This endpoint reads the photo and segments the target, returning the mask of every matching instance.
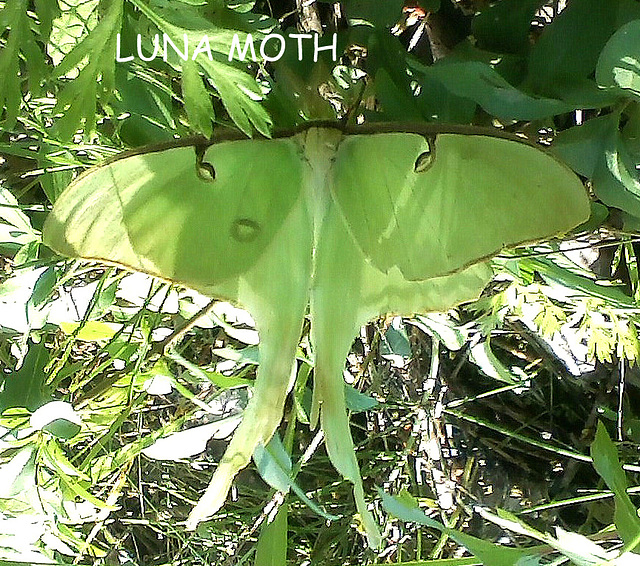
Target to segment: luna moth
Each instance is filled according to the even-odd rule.
[[[44,228],[44,243],[63,255],[114,264],[188,286],[210,296],[236,302],[252,313],[260,338],[260,362],[253,394],[240,424],[214,474],[210,484],[186,523],[191,529],[222,507],[235,474],[248,464],[256,447],[268,443],[281,420],[286,396],[290,390],[297,347],[308,306],[315,359],[312,422],[321,424],[329,457],[339,473],[353,483],[356,504],[371,546],[380,544],[377,525],[367,506],[349,427],[342,372],[350,346],[360,326],[381,314],[445,310],[477,297],[493,274],[486,260],[506,247],[563,234],[585,221],[590,213],[589,199],[578,176],[546,152],[522,140],[489,131],[441,125],[347,127],[324,123],[312,124],[265,139],[247,139],[226,135],[212,141],[188,140],[129,153],[90,170],[73,181],[58,198]]]

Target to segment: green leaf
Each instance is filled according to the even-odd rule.
[[[251,135],[254,128],[263,135],[269,136],[272,123],[268,114],[260,103],[263,98],[263,93],[260,86],[254,77],[233,65],[228,59],[232,49],[234,35],[242,35],[230,29],[212,27],[211,23],[195,11],[184,7],[179,12],[165,2],[160,2],[154,9],[139,0],[130,0],[162,32],[167,34],[182,49],[186,37],[188,54],[200,53],[195,60],[217,91],[227,112],[237,127],[247,135]],[[172,52],[168,61],[178,68],[176,57]],[[261,32],[256,29],[253,34],[259,36]],[[199,122],[203,120],[203,116],[199,113]],[[202,105],[202,95],[199,96]]]
[[[619,29],[608,41],[600,54],[596,69],[596,79],[599,85],[606,88],[617,88],[621,90],[628,96],[640,98],[640,58],[637,47],[640,43],[640,19],[629,22]]]
[[[8,188],[0,186],[0,249],[11,255],[15,254],[18,249],[33,242],[38,242],[40,238],[36,231],[32,228],[30,220],[26,214],[20,209],[20,205],[18,201]]]
[[[411,350],[411,346],[404,326],[401,321],[397,326],[393,324],[388,327],[384,335],[381,345],[381,355],[391,355],[400,356],[404,358],[410,358],[412,353]]]
[[[635,563],[634,559],[629,554],[623,560],[620,553],[614,550],[607,550],[583,535],[577,533],[566,531],[560,527],[556,527],[556,538],[547,533],[539,532],[511,513],[502,509],[497,509],[496,515],[484,507],[476,509],[481,517],[490,521],[503,529],[538,540],[560,552],[577,566],[592,566],[596,564],[615,564],[621,566]],[[516,565],[529,564],[537,566],[542,563],[535,555]],[[540,550],[544,551],[546,547],[529,548],[530,552]]]
[[[406,51],[400,42],[383,28],[357,27],[350,35],[350,39],[360,44],[367,46],[367,73],[374,78],[375,93],[380,99],[385,119],[392,120],[406,120],[419,119],[421,114],[411,82],[412,78],[407,71],[407,55]],[[386,1],[385,5],[391,4]]]
[[[617,128],[617,120],[615,115],[607,115],[590,119],[580,125],[559,132],[555,138],[552,147],[552,151],[576,172],[588,178],[593,178],[597,167],[604,153],[604,149],[612,128]]]
[[[290,476],[292,467],[290,459],[278,435],[276,433],[266,447],[258,446],[254,455],[254,460],[261,476],[267,484],[283,493],[288,493],[291,482]]]
[[[361,392],[349,384],[345,383],[345,400],[347,408],[351,413],[357,413],[370,410],[379,405],[378,401],[374,398]]]
[[[631,419],[625,419],[624,424],[624,428],[625,436],[634,443],[640,444],[640,419],[635,418]]]
[[[640,183],[635,172],[637,157],[630,154],[624,139],[619,131],[617,122],[613,118],[609,125],[609,131],[604,139],[603,152],[598,161],[593,178],[594,192],[605,204],[619,208],[632,215],[640,218]]]
[[[279,437],[276,433],[271,439],[267,446],[258,445],[255,450],[253,458],[259,473],[263,480],[269,485],[275,489],[285,494],[291,489],[308,507],[320,516],[328,520],[336,520],[338,517],[324,511],[312,500],[308,497],[295,481],[291,475],[292,467],[291,461]]]
[[[213,109],[209,95],[198,72],[196,65],[191,59],[183,63],[182,68],[182,89],[185,107],[192,131],[200,133],[207,137],[211,137],[213,131],[212,127]]]
[[[62,401],[52,401],[41,406],[31,415],[30,422],[31,426],[38,430],[44,430],[59,438],[66,439],[70,439],[80,431],[82,422],[80,417],[70,404]]]
[[[8,461],[0,465],[0,498],[12,498],[17,496],[22,493],[31,491],[36,487],[35,482],[36,454],[33,446],[27,446],[18,449]]]
[[[434,528],[448,535],[459,544],[463,545],[475,556],[481,560],[483,564],[494,566],[521,566],[525,564],[537,564],[535,555],[524,550],[502,546],[477,538],[447,527],[427,516],[419,507],[416,501],[406,492],[403,497],[391,496],[379,489],[382,500],[382,504],[385,510],[392,515],[406,522],[413,522]]]
[[[208,75],[214,87],[218,92],[226,109],[234,123],[248,136],[251,132],[251,125],[264,136],[269,136],[272,124],[271,118],[259,102],[263,97],[262,93],[254,78],[234,67],[204,60],[201,64],[202,68]]]
[[[403,0],[388,0],[384,2],[380,2],[376,0],[346,0],[345,5],[347,13],[353,24],[357,23],[362,24],[367,24],[379,28],[392,27],[390,26],[402,17],[402,9],[405,3]]]
[[[204,425],[197,426],[159,438],[152,444],[141,451],[148,457],[159,460],[169,460],[176,461],[193,456],[205,451],[207,443],[210,439],[224,439],[230,436],[241,420],[240,415],[233,415]]]
[[[36,344],[30,341],[27,343],[28,349],[20,368],[3,376],[3,386],[0,390],[0,415],[6,408],[19,407],[24,407],[30,411],[34,411],[50,399],[49,389],[46,385],[46,376],[43,370],[49,361],[49,352],[42,342]]]
[[[424,316],[419,315],[409,322],[414,325],[440,342],[450,351],[458,351],[465,344],[467,337],[457,326],[453,320],[444,314],[436,313]]]
[[[35,11],[40,22],[39,33],[41,41],[47,42],[52,31],[52,26],[53,22],[61,13],[60,7],[58,2],[51,2],[47,0],[35,0]]]
[[[487,338],[472,347],[470,353],[471,359],[485,375],[502,382],[512,385],[521,381],[503,364],[497,359],[490,346],[490,340]]]
[[[56,77],[62,77],[81,67],[76,77],[69,81],[59,93],[53,112],[64,114],[56,123],[55,129],[62,138],[69,139],[84,122],[85,135],[91,134],[95,128],[96,121],[97,101],[106,102],[113,96],[115,81],[115,64],[116,38],[122,23],[123,0],[113,0],[93,30],[66,55],[56,69]]]
[[[41,455],[45,464],[54,468],[70,482],[75,481],[70,478],[77,478],[86,482],[90,481],[89,476],[80,470],[73,466],[64,453],[55,439],[51,439],[43,443]],[[36,422],[41,419],[36,415]]]
[[[626,544],[633,542],[640,533],[640,519],[637,514],[637,510],[626,493],[627,485],[626,477],[618,458],[617,450],[607,433],[605,426],[600,422],[598,422],[595,439],[591,445],[590,450],[594,467],[598,473],[604,480],[610,490],[614,493],[615,501],[615,514],[614,518],[616,526],[621,537]]]
[[[287,553],[288,529],[288,506],[286,501],[280,505],[275,516],[271,521],[267,521],[263,524],[257,544],[254,562],[254,566],[286,566],[287,562],[286,557]]]
[[[497,71],[487,64],[477,61],[470,61],[452,62],[444,61],[429,67],[413,62],[412,67],[429,78],[439,81],[455,96],[472,100],[478,104],[487,112],[502,119],[517,120],[535,120],[571,111],[574,106],[556,99],[536,97],[531,96],[509,84]]]
[[[32,309],[42,309],[46,303],[51,301],[54,290],[57,284],[57,277],[55,269],[56,268],[50,267],[44,270],[39,276],[37,280],[32,293],[27,303],[27,310]]]
[[[640,17],[640,6],[631,0],[583,0],[576,2],[571,2],[553,21],[550,25],[545,26],[542,34],[532,49],[529,64],[529,83],[535,92],[555,97],[561,97],[570,88],[589,78],[595,71],[599,56],[608,40],[618,27],[629,21]]]
[[[259,364],[259,349],[255,346],[249,346],[240,350],[229,347],[223,348],[216,348],[212,350],[213,353],[222,358],[235,361],[239,364]],[[214,380],[219,379],[219,376],[212,375],[210,379]]]
[[[403,117],[410,120],[420,120],[422,117],[421,109],[417,106],[418,101],[411,91],[409,85],[405,84],[407,77],[403,77],[402,82],[395,82],[391,73],[384,66],[375,73],[375,84],[376,92],[383,110],[384,117],[390,120],[401,120]]]
[[[157,75],[150,77],[145,73],[135,73],[129,72],[124,64],[119,64],[116,68],[116,87],[120,96],[115,100],[111,104],[115,113],[126,116],[120,123],[119,135],[123,142],[132,148],[143,145],[172,139],[177,126],[172,114],[172,109],[174,96],[171,87],[171,76]]]
[[[20,111],[23,87],[23,79],[27,78],[29,89],[33,95],[38,95],[41,90],[40,84],[48,73],[42,51],[37,41],[44,39],[33,32],[34,22],[28,15],[29,2],[25,0],[6,0],[0,16],[0,26],[10,29],[4,45],[0,52],[0,74],[3,78],[0,88],[0,109],[4,107],[3,127],[9,131],[13,128]],[[43,35],[47,32],[46,25],[46,18],[56,12],[54,7],[50,12],[45,13],[45,24],[40,31]],[[23,61],[26,69],[21,71],[21,61]]]
[[[73,179],[73,173],[69,170],[64,170],[62,171],[49,171],[41,175],[39,178],[42,188],[50,202],[54,202],[64,189]]]
[[[472,23],[472,30],[480,48],[499,53],[524,53],[530,48],[530,39],[531,23],[536,12],[546,2],[542,0],[503,0],[477,14]]]
[[[76,339],[86,341],[101,341],[110,340],[118,332],[123,328],[121,324],[96,321],[87,321],[83,323],[77,322],[60,322],[59,327],[65,334],[70,335],[75,334]]]
[[[628,134],[619,132],[620,115],[610,114],[605,116],[594,118],[579,126],[574,127],[560,133],[554,142],[553,151],[577,172],[592,179],[595,193],[607,205],[619,208],[632,215],[640,218],[640,182],[637,178],[636,167],[640,154],[635,146],[635,137],[632,131]]]
[[[75,495],[101,509],[113,511],[117,508],[104,502],[93,495],[83,486],[80,480],[87,476],[74,468],[66,459],[59,449],[54,449],[47,445],[49,449],[54,451],[53,456],[48,449],[42,452],[46,459],[47,463],[55,470],[57,478],[59,479],[65,488]],[[77,474],[82,477],[76,479]]]

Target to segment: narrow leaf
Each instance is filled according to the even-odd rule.
[[[275,516],[271,522],[265,522],[261,530],[256,549],[256,553],[254,562],[254,566],[286,566],[287,543],[288,517],[288,507],[285,501],[279,508]]]
[[[539,562],[531,562],[538,559],[524,550],[500,546],[449,528],[426,516],[415,501],[407,493],[403,498],[391,496],[379,489],[382,500],[382,504],[386,511],[404,521],[418,523],[438,530],[448,535],[459,544],[464,546],[485,564],[493,566],[520,566],[524,564],[535,564]]]
[[[627,544],[635,540],[640,532],[640,519],[637,515],[637,511],[626,492],[627,485],[626,476],[621,466],[618,458],[617,449],[607,433],[605,426],[599,421],[596,434],[590,449],[594,467],[598,473],[602,477],[609,488],[614,493],[615,501],[615,511],[614,520],[621,537]]]
[[[196,65],[190,58],[182,64],[182,89],[185,108],[193,131],[202,134],[207,137],[211,137],[213,131],[212,127],[213,109],[210,98],[201,78]]]
[[[253,455],[258,471],[265,482],[275,489],[284,493],[288,493],[289,489],[293,490],[300,499],[311,509],[319,515],[328,520],[334,520],[339,517],[325,512],[303,492],[291,476],[292,465],[289,456],[286,452],[282,443],[278,435],[276,433],[267,446],[258,445]]]

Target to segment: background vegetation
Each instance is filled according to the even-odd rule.
[[[635,237],[640,215],[640,3],[635,0],[521,0],[477,1],[430,0],[403,8],[403,1],[290,2],[271,0],[8,0],[0,3],[0,78],[2,176],[0,203],[0,563],[165,564],[526,564],[636,564],[640,525],[633,498],[638,478],[640,441],[638,311],[640,288]],[[348,400],[367,494],[381,493],[372,503],[385,532],[385,546],[378,554],[365,546],[348,487],[331,467],[317,432],[309,429],[307,418],[312,353],[306,334],[300,343],[297,381],[280,434],[284,448],[279,475],[264,461],[239,475],[233,497],[217,517],[190,535],[182,523],[204,487],[253,384],[257,337],[246,314],[222,302],[185,329],[208,300],[191,291],[112,269],[59,259],[41,245],[40,230],[49,206],[77,172],[125,149],[232,126],[254,136],[316,119],[363,121],[430,121],[490,126],[521,134],[546,146],[583,177],[594,198],[592,218],[571,241],[549,243],[495,258],[496,279],[478,302],[447,313],[376,321],[362,330],[347,361]],[[339,61],[307,51],[299,62],[295,42],[274,63],[228,61],[234,33],[259,39],[269,32],[337,32]],[[145,40],[156,34],[209,38],[214,54],[185,64],[176,56],[116,63],[117,33],[124,53],[135,53],[137,33]],[[175,431],[185,431],[165,444],[155,441]]]

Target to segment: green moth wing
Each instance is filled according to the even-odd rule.
[[[235,301],[253,314],[260,337],[260,362],[253,394],[240,424],[205,493],[186,522],[191,529],[222,507],[235,474],[248,463],[257,445],[268,443],[281,419],[286,396],[291,386],[297,346],[307,308],[310,304],[311,336],[315,354],[313,420],[321,423],[329,456],[337,470],[354,484],[355,501],[371,547],[379,546],[380,534],[366,503],[349,427],[342,375],[345,358],[359,326],[381,314],[444,310],[477,297],[493,274],[484,260],[504,247],[564,233],[589,217],[589,200],[578,178],[547,154],[520,141],[426,126],[408,131],[372,127],[365,133],[312,124],[278,139],[222,141],[208,146],[163,148],[128,156],[100,166],[79,177],[61,194],[44,226],[44,242],[62,254],[113,263],[193,287],[210,296]]]
[[[360,135],[348,136],[340,145],[335,157],[333,193],[352,234],[367,256],[376,266],[386,272],[395,264],[408,280],[420,280],[447,274],[499,252],[504,247],[537,240],[545,235],[561,233],[575,225],[575,218],[586,218],[590,210],[581,182],[571,171],[548,154],[530,145],[498,137],[449,133],[425,136],[414,133],[385,133],[365,136]]]
[[[309,282],[311,277],[312,222],[300,190],[302,186],[300,148],[293,140],[285,139],[272,142],[235,141],[212,145],[199,157],[193,147],[168,148],[129,155],[88,171],[73,182],[60,196],[45,223],[43,239],[48,246],[64,255],[111,263],[193,287],[210,296],[231,300],[245,307],[253,315],[260,338],[260,363],[251,400],[205,494],[186,525],[190,528],[222,507],[235,474],[249,463],[257,444],[267,444],[281,420],[285,400],[291,386],[292,369],[308,301]],[[240,219],[243,228],[256,224],[260,231],[255,238],[239,237],[235,229]],[[263,168],[265,158],[270,165],[268,171]],[[204,173],[196,168],[206,163]]]
[[[200,148],[191,146],[177,147],[126,156],[94,169],[74,182],[63,192],[47,222],[46,236],[65,255],[109,261],[205,291],[214,283],[245,271],[254,264],[273,238],[295,202],[301,186],[302,168],[298,145],[288,138],[269,141],[231,141]]]
[[[378,546],[377,530],[364,500],[364,492],[351,436],[344,394],[343,372],[345,360],[358,329],[368,321],[382,313],[396,312],[403,313],[441,311],[477,297],[492,276],[492,270],[482,261],[456,273],[421,281],[406,281],[397,267],[386,273],[373,267],[350,233],[347,225],[337,206],[327,212],[316,254],[314,283],[311,295],[311,336],[315,354],[312,422],[320,418],[328,454],[337,470],[354,484],[354,495],[361,520],[372,546]]]

